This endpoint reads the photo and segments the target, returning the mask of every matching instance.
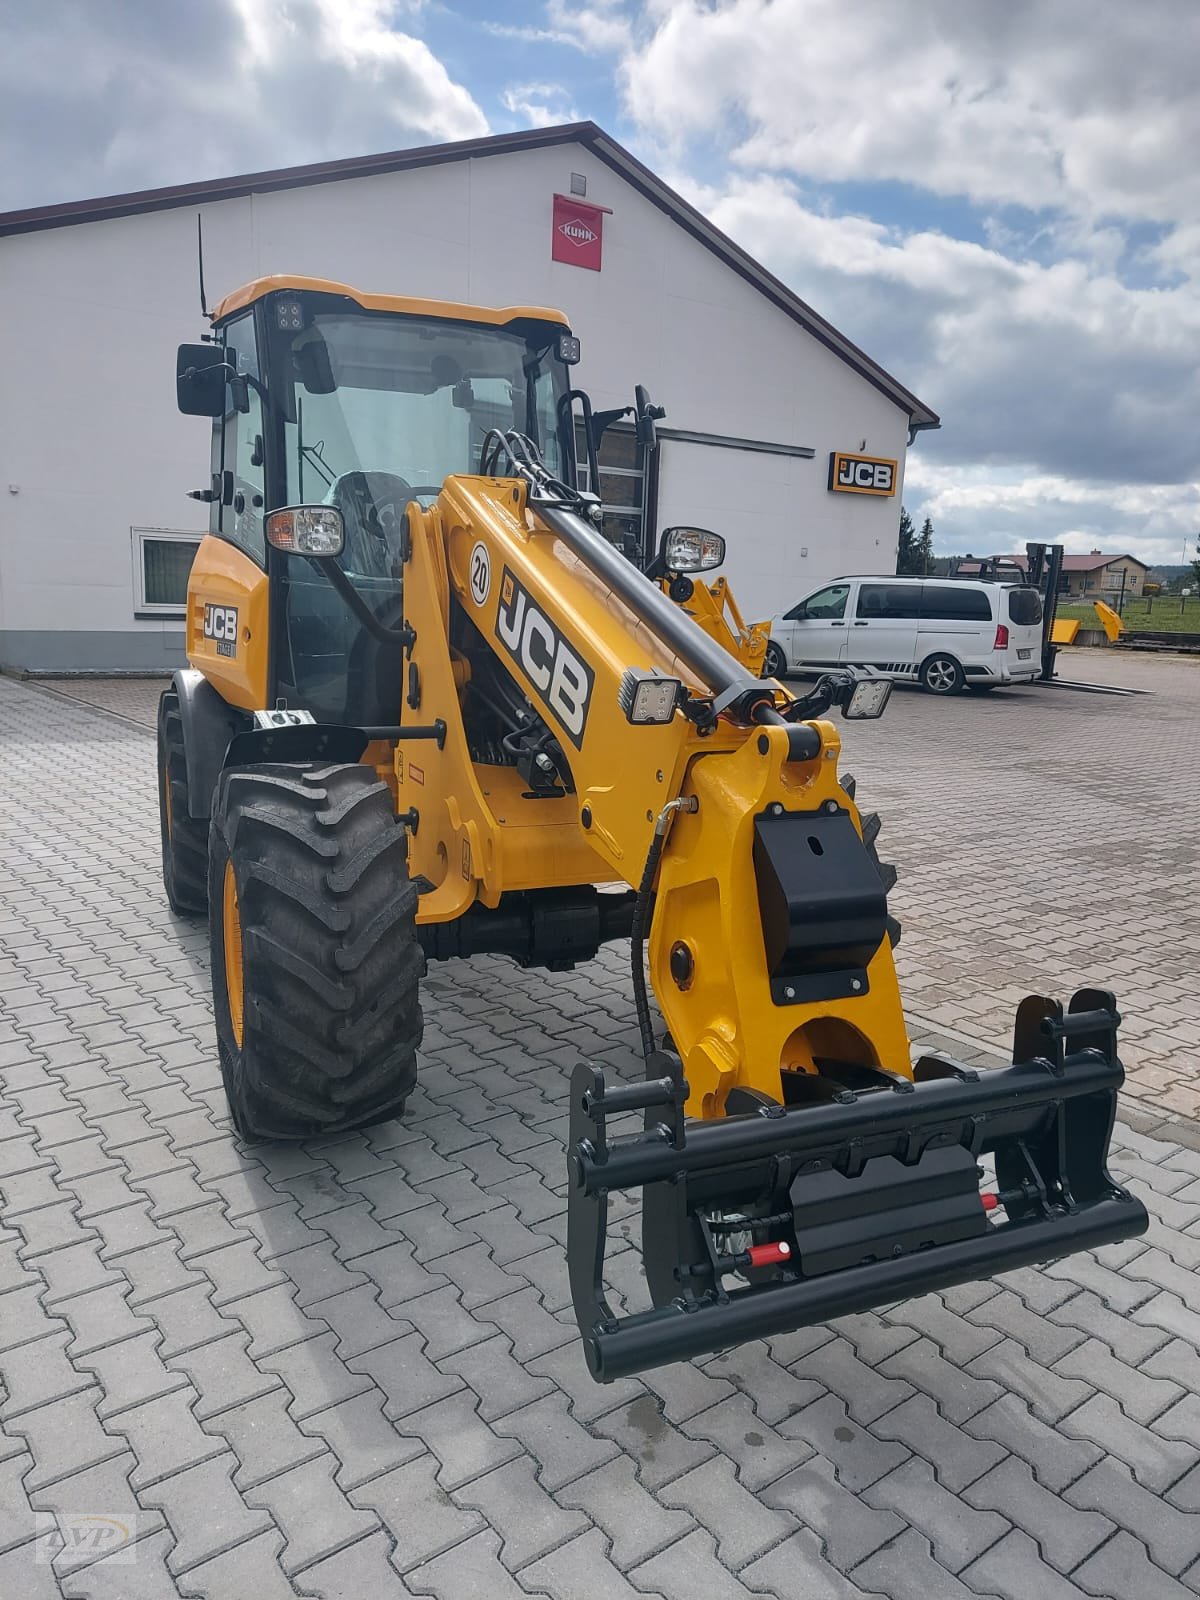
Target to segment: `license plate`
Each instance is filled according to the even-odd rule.
[[[1018,660],[1028,660],[1032,658],[1032,649],[1018,649]]]

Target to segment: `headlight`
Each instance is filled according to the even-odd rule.
[[[344,543],[344,521],[339,509],[326,506],[298,506],[286,508],[270,513],[265,520],[266,537],[273,546],[286,552],[323,557],[336,557],[341,553]]]

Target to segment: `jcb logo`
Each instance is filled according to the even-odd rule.
[[[542,612],[522,584],[506,567],[502,579],[496,626],[497,635],[577,748],[581,747],[594,679],[593,670],[573,649],[554,624]]]
[[[204,608],[203,635],[216,643],[216,650],[219,655],[232,657],[235,653],[238,627],[238,612],[236,607],[207,603]]]
[[[828,486],[831,491],[857,493],[888,497],[895,493],[897,464],[895,460],[871,458],[832,451],[830,458],[829,482]]]

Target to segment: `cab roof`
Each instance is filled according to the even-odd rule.
[[[348,298],[366,310],[437,318],[503,327],[515,323],[542,322],[570,329],[565,313],[552,308],[520,306],[493,308],[450,302],[393,295],[364,293],[343,283],[316,278],[286,275],[271,275],[256,279],[224,297],[211,314],[211,320],[217,324],[272,292],[292,290],[324,293]]]

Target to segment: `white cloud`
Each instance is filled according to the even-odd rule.
[[[39,0],[39,5],[8,10],[0,65],[0,209],[25,206],[483,134],[488,121],[468,90],[454,81],[425,42],[406,29],[421,7],[396,0],[173,0],[171,5],[149,6],[130,0],[81,7],[66,0]],[[70,39],[70,72],[63,71],[65,40]]]
[[[548,83],[527,83],[522,85],[509,85],[501,94],[502,103],[523,125],[533,127],[546,127],[580,120],[579,115],[571,103],[567,92],[562,86]]]
[[[920,447],[907,460],[905,501],[917,517],[930,516],[936,528],[936,547],[940,553],[1021,553],[1027,540],[1062,542],[1070,553],[1087,553],[1099,547],[1109,554],[1131,553],[1150,563],[1178,564],[1191,558],[1200,521],[1200,485],[1097,484],[1029,470],[950,465],[931,461]]]
[[[546,43],[568,47],[589,55],[603,55],[624,51],[632,45],[632,29],[621,0],[595,0],[590,4],[575,4],[570,0],[548,0],[545,10],[548,25],[483,21],[483,29],[492,35],[537,44]]]
[[[730,145],[733,163],[746,169],[787,171],[823,183],[842,180],[899,181],[978,203],[1060,208],[1076,215],[1176,220],[1200,217],[1200,99],[1195,86],[1200,47],[1200,8],[1186,0],[1054,0],[1007,0],[993,5],[944,0],[902,5],[886,0],[862,0],[855,8],[833,0],[650,0],[637,39],[622,65],[627,109],[644,129],[676,150],[697,135]]]
[[[825,215],[804,203],[793,184],[774,176],[734,180],[724,192],[693,188],[693,195],[710,216],[943,416],[944,435],[919,446],[945,460],[1027,464],[1037,471],[1109,482],[1182,482],[1196,473],[1196,443],[1191,419],[1200,413],[1200,377],[1193,354],[1200,340],[1200,281],[1168,287],[1133,287],[1080,261],[1015,261],[991,248],[930,231],[902,233],[863,217]]]

